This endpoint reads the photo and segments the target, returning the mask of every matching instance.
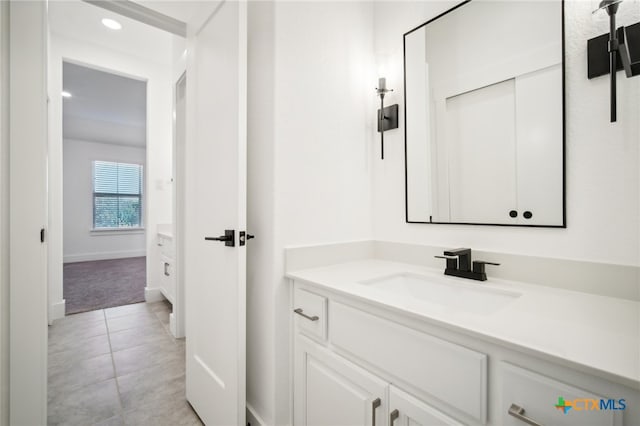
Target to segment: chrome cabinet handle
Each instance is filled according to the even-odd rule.
[[[525,410],[524,408],[512,403],[508,411],[508,414],[530,425],[535,426],[543,426],[542,424],[530,418],[525,415]]]
[[[377,398],[372,401],[372,426],[376,426],[376,409],[381,406],[381,399],[379,398]]]
[[[165,262],[164,263],[164,275],[166,276],[170,276],[169,272],[168,271],[169,263]]]
[[[318,321],[319,319],[319,317],[315,315],[313,316],[309,316],[304,313],[302,308],[298,308],[293,310],[293,312],[311,321]]]
[[[399,418],[399,411],[396,409],[390,413],[389,420],[389,426],[393,426],[394,422]]]

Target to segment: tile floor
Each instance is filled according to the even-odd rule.
[[[48,405],[48,425],[202,425],[199,419],[185,398],[185,339],[174,339],[168,330],[170,303],[159,302],[151,304],[141,303],[71,315],[56,321],[49,328]]]

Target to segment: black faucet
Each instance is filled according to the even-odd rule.
[[[467,248],[461,248],[457,249],[449,250],[444,251],[443,256],[434,256],[437,258],[443,258],[447,260],[446,264],[445,275],[448,275],[476,280],[483,281],[487,280],[485,269],[485,265],[491,265],[498,266],[501,264],[484,261],[472,261],[471,254],[471,249]]]

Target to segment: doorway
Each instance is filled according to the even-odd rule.
[[[184,39],[84,2],[55,2],[49,5],[50,39],[49,79],[50,105],[50,245],[49,249],[50,317],[48,356],[48,423],[91,424],[105,422],[143,424],[189,423],[201,424],[185,398],[185,340],[180,332],[180,287],[175,274],[179,271],[173,247],[180,237],[175,227],[175,198],[180,195],[174,184],[174,99],[175,75],[184,73]],[[105,26],[104,18],[119,23],[120,30]],[[76,295],[83,306],[76,306]]]
[[[180,195],[174,182],[174,84],[185,70],[185,38],[83,2],[55,2],[48,10],[50,26],[49,85],[50,108],[49,151],[49,324],[69,313],[141,301],[152,302],[167,301],[170,305],[169,327],[174,337],[184,337],[183,313],[175,247],[179,239],[175,227],[175,199]],[[113,178],[127,173],[129,180],[118,187],[98,186],[98,177],[113,184]],[[79,294],[86,302],[78,308],[73,300],[66,301],[65,291],[73,298]],[[67,284],[75,288],[63,291],[64,270],[71,279]],[[116,22],[119,27],[115,29],[106,25],[104,20]],[[88,290],[77,282],[93,284]],[[112,277],[112,283],[101,283],[106,277]],[[73,190],[82,193],[74,199]],[[78,178],[78,170],[82,170],[82,179]]]
[[[183,172],[188,187],[183,218],[186,274],[189,280],[188,305],[190,317],[186,350],[189,401],[196,402],[198,412],[208,414],[210,424],[243,424],[245,413],[245,272],[246,194],[247,4],[243,2],[200,2],[191,9],[191,19],[182,21],[150,11],[137,21],[159,22],[156,27],[170,27],[183,37],[189,32],[189,81],[187,93],[187,126],[189,135]],[[11,235],[23,237],[11,239],[11,303],[9,341],[11,368],[10,394],[11,422],[18,424],[46,424],[47,395],[52,400],[55,393],[47,391],[47,343],[46,314],[53,328],[72,320],[82,327],[101,329],[122,321],[102,309],[103,318],[87,318],[101,311],[89,311],[54,321],[64,306],[60,274],[54,269],[62,267],[62,139],[61,122],[62,61],[89,64],[101,70],[123,70],[116,55],[98,59],[96,47],[104,40],[71,40],[66,36],[64,49],[47,43],[48,31],[52,19],[45,2],[12,2],[10,25],[11,127],[11,162],[21,167],[11,167]],[[158,73],[168,74],[169,84],[163,96],[171,97],[172,78],[176,70],[156,64],[145,71],[135,59],[125,72],[131,76],[148,78],[148,144],[172,132],[161,130],[171,119],[150,123],[164,103],[152,98],[157,89]],[[133,16],[146,7],[129,2],[99,2],[102,7],[120,9],[123,16]],[[147,196],[172,184],[171,180],[149,177],[153,168],[147,156]],[[131,55],[145,55],[157,49],[167,51],[168,43],[156,43],[147,50],[139,48],[139,38],[128,43]],[[147,256],[158,252],[158,225],[147,222],[147,228],[154,231],[153,239],[147,232]],[[166,365],[165,360],[151,362],[157,351],[129,357],[146,363],[138,367]],[[209,237],[227,233],[227,227],[236,231],[229,244],[212,244]],[[164,296],[159,287],[146,285],[145,296],[147,302]],[[69,401],[72,409],[83,405],[87,394],[80,391]],[[48,6],[50,12],[70,4],[83,7],[90,4],[77,2],[52,2]],[[236,200],[211,214],[210,205],[220,206],[219,200]],[[129,311],[127,316],[137,317],[133,324],[143,323],[143,314]],[[108,309],[119,309],[152,305],[147,303]],[[220,398],[208,390],[212,386],[221,392]],[[63,363],[76,366],[80,361],[69,359]],[[180,251],[180,233],[173,235]],[[35,228],[39,239],[28,238]],[[211,159],[224,167],[211,167]],[[77,343],[72,347],[95,348]],[[33,182],[20,188],[17,182]],[[150,198],[146,208],[154,209]],[[109,355],[115,360],[115,351],[111,350]],[[80,19],[82,25],[93,21]],[[214,379],[216,383],[196,379]],[[86,417],[93,424],[98,419]],[[56,293],[58,276],[60,292]]]
[[[146,118],[147,82],[69,62],[63,61],[62,69],[63,77],[63,127],[63,293],[66,315],[136,303],[145,302],[146,270],[145,206],[146,164]]]

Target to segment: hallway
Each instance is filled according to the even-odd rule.
[[[170,307],[169,303],[160,302],[151,304],[141,303],[72,315],[56,321],[49,329],[48,400],[48,425],[201,425],[200,421],[185,399],[185,339],[173,339],[168,330]]]

